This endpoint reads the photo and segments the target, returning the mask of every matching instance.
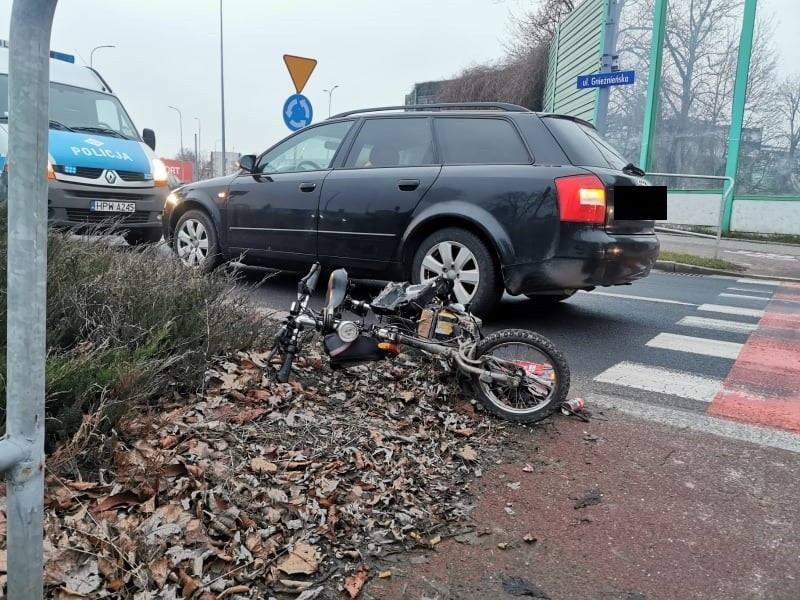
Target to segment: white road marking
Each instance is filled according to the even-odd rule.
[[[782,282],[781,281],[769,280],[753,279],[749,278],[741,278],[736,280],[737,283],[743,283],[750,284],[759,285],[780,286]]]
[[[678,325],[708,329],[748,334],[756,330],[757,326],[756,324],[743,323],[732,321],[691,316],[686,316],[677,322]]]
[[[755,300],[768,301],[771,299],[768,297],[754,296],[750,295],[736,294],[724,293],[720,293],[719,296],[724,297],[744,299]]]
[[[736,359],[738,356],[743,344],[696,337],[679,335],[666,333],[661,333],[645,344],[650,347],[672,350],[722,358]]]
[[[585,398],[589,409],[594,405],[604,408],[612,408],[639,418],[664,424],[681,429],[685,429],[707,433],[727,438],[785,450],[800,454],[800,435],[794,433],[731,421],[724,419],[651,404],[598,394],[587,394]]]
[[[616,364],[599,375],[593,380],[600,382],[630,387],[652,392],[668,394],[698,401],[710,403],[722,388],[722,381],[716,379],[703,377],[680,371],[634,363],[626,361]]]
[[[764,310],[721,305],[711,304],[703,304],[698,307],[699,311],[717,312],[720,313],[744,316],[756,317],[761,318],[764,314]]]
[[[774,293],[774,290],[762,290],[749,288],[731,287],[726,288],[733,291],[739,291],[751,293],[755,293],[770,294]]]
[[[620,298],[638,300],[646,301],[669,304],[674,304],[688,306],[697,306],[697,304],[674,300],[641,296],[612,293],[594,291],[585,293],[595,296],[603,296]]]

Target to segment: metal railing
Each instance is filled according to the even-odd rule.
[[[725,208],[728,199],[733,193],[735,181],[734,177],[690,174],[662,173],[650,172],[645,175],[648,177],[668,177],[690,179],[717,180],[729,183],[724,189],[722,195],[719,210],[719,216],[716,235],[693,232],[665,227],[656,227],[655,230],[673,233],[677,233],[690,236],[707,238],[716,240],[714,251],[714,258],[718,260],[719,249],[722,233]]]

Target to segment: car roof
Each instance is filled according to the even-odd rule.
[[[394,111],[431,113],[433,112],[440,113],[444,111],[475,112],[496,114],[497,112],[518,113],[533,113],[529,109],[515,104],[496,102],[473,102],[467,103],[460,102],[456,103],[441,103],[405,105],[365,108],[347,111],[329,117],[330,120],[351,116],[382,112],[393,114],[398,114]]]

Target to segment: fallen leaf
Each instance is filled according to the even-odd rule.
[[[226,597],[231,595],[238,594],[250,594],[250,588],[245,585],[235,585],[225,590],[218,595],[217,594],[216,600],[221,600]]]
[[[58,588],[53,595],[53,600],[79,600],[89,598],[89,596],[71,591],[63,588]]]
[[[289,575],[300,574],[311,574],[317,571],[318,567],[318,563],[315,557],[316,552],[314,547],[302,542],[295,544],[288,557],[278,565],[278,569]]]
[[[263,474],[263,473],[272,474],[277,473],[278,469],[277,465],[264,459],[260,457],[254,457],[250,463],[250,467],[253,472]]]
[[[101,584],[101,580],[96,559],[89,559],[82,563],[74,565],[66,571],[64,578],[64,585],[67,590],[81,594],[88,594],[96,590]]]
[[[242,425],[242,424],[249,423],[270,412],[270,410],[262,407],[253,408],[242,411],[231,419],[232,422]]]
[[[150,575],[158,588],[161,588],[165,585],[169,571],[169,561],[167,557],[162,557],[153,561],[149,565]]]
[[[363,567],[353,575],[347,577],[344,583],[344,587],[350,596],[351,600],[356,598],[359,594],[365,583],[368,577],[368,569]]]
[[[121,493],[112,495],[107,497],[93,508],[93,512],[100,513],[108,511],[123,506],[128,506],[141,503],[140,497],[136,494],[130,491],[126,491]]]
[[[378,575],[378,577],[383,579],[392,577],[392,573],[391,569],[387,569],[389,570],[381,571]]]
[[[178,570],[179,584],[182,589],[181,595],[185,599],[191,598],[197,590],[201,587],[201,583],[190,576],[180,569]]]
[[[477,461],[477,453],[471,446],[467,445],[462,448],[458,453],[459,456],[465,460],[470,461]]]

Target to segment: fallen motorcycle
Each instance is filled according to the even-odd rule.
[[[267,360],[270,365],[274,357],[282,357],[276,376],[278,382],[287,383],[294,359],[311,333],[318,332],[323,335],[323,346],[333,369],[395,357],[400,353],[400,344],[415,348],[439,357],[452,372],[464,377],[475,396],[490,413],[509,421],[523,423],[537,422],[554,412],[566,398],[570,382],[570,372],[564,356],[547,338],[530,330],[504,329],[483,337],[481,330],[482,322],[462,305],[454,302],[453,281],[443,275],[422,284],[388,283],[370,303],[351,298],[352,284],[345,269],[337,269],[330,274],[323,310],[315,311],[308,306],[321,272],[321,265],[316,262],[298,284],[297,297],[277,334]],[[343,317],[346,310],[361,319],[349,321]]]

